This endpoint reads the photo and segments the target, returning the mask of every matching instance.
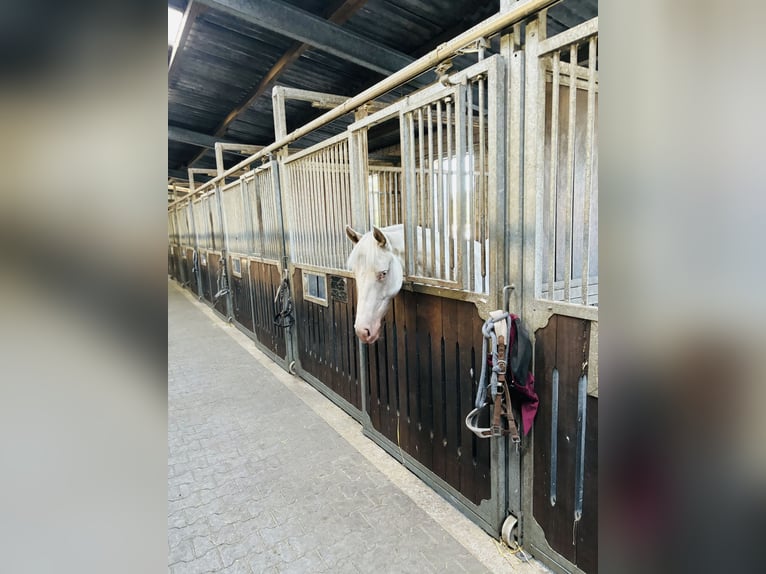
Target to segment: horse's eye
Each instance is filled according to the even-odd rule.
[[[386,278],[387,274],[387,270],[383,271],[381,271],[377,273],[377,279],[378,281],[382,281]]]

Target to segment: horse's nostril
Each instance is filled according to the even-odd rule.
[[[365,329],[366,335],[369,337],[371,334],[369,329]]]

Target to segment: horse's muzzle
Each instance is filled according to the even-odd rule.
[[[363,343],[367,344],[371,344],[377,341],[380,335],[380,328],[372,332],[367,328],[362,328],[356,327],[355,330],[357,336]]]

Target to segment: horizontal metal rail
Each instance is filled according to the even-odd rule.
[[[499,32],[546,8],[557,3],[561,0],[529,0],[520,2],[506,12],[499,13],[485,20],[449,41],[442,44],[427,54],[371,87],[298,129],[283,137],[194,190],[192,194],[214,186],[225,178],[241,170],[261,158],[291,143],[317,129],[353,111],[361,106],[429,70],[467,46],[480,39]],[[169,210],[177,203],[187,200],[188,196],[168,205]]]

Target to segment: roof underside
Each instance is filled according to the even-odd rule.
[[[394,64],[414,60],[499,11],[499,0],[478,3],[473,0],[271,0],[258,3],[245,0],[195,1],[190,7],[187,0],[170,0],[168,5],[189,14],[175,54],[169,48],[168,109],[168,177],[183,182],[188,167],[211,169],[215,168],[215,157],[209,141],[223,141],[266,146],[275,140],[271,93],[272,86],[279,85],[347,96],[353,96],[383,79],[386,74],[359,63],[359,58]],[[301,27],[295,20],[287,18],[278,23],[258,25],[256,17],[246,19],[232,11],[231,6],[244,11],[263,5],[272,5],[278,14],[293,7],[326,20],[381,46],[378,50],[361,50],[333,54],[294,39]],[[549,10],[548,34],[553,34],[597,16],[597,0],[568,0]],[[325,112],[306,102],[288,100],[286,104],[287,130],[292,131]],[[304,147],[342,130],[351,120],[347,117],[336,121],[298,142],[298,147]],[[396,99],[436,79],[430,71],[419,79],[395,90],[387,99]],[[453,60],[454,68],[459,69],[475,61],[475,56],[466,55]],[[227,166],[244,156],[226,154]]]

